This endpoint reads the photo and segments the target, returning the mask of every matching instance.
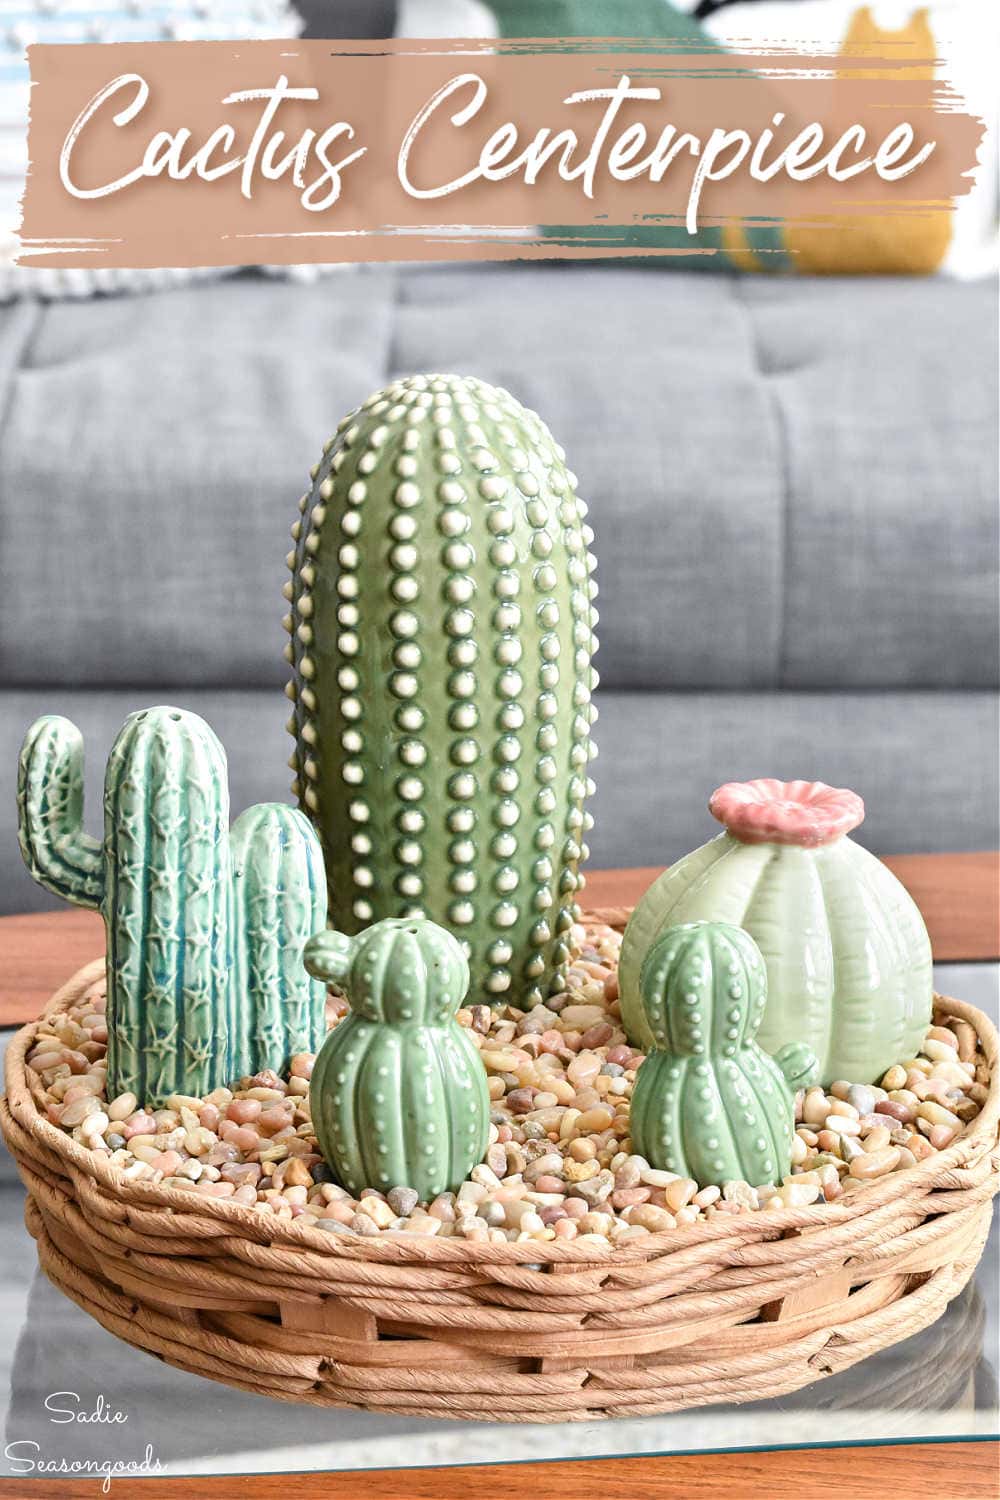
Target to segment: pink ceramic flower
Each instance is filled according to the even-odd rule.
[[[726,828],[733,837],[745,843],[769,842],[814,847],[832,842],[860,824],[864,817],[864,803],[860,796],[847,788],[834,788],[822,782],[793,781],[785,782],[771,778],[761,778],[744,783],[732,782],[719,787],[710,798],[709,810]]]

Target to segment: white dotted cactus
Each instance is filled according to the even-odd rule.
[[[287,660],[292,664],[294,790],[321,833],[333,924],[350,934],[379,919],[428,915],[460,938],[470,959],[473,997],[530,1006],[563,986],[590,817],[583,805],[590,791],[594,626],[592,537],[573,477],[545,425],[506,392],[469,377],[423,375],[397,381],[345,418],[323,453],[291,534]]]

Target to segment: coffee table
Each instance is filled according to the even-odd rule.
[[[881,1500],[886,1487],[969,1500],[995,1500],[997,1492],[996,1395],[996,1234],[978,1276],[935,1325],[905,1344],[781,1401],[702,1411],[636,1430],[634,1441],[621,1423],[569,1424],[562,1449],[528,1440],[528,1429],[489,1428],[310,1410],[248,1397],[159,1365],[112,1339],[38,1277],[20,1330],[8,1440],[48,1442],[50,1435],[70,1435],[59,1447],[75,1453],[132,1451],[118,1433],[155,1438],[169,1412],[202,1439],[190,1478],[113,1481],[112,1494],[261,1500],[296,1495],[336,1500],[357,1494],[360,1467],[367,1467],[362,1493],[374,1500],[448,1500],[491,1485],[511,1496],[649,1496],[651,1500],[766,1494],[780,1500],[832,1485],[855,1500]],[[1000,855],[905,856],[887,861],[911,891],[925,915],[938,964],[971,964],[952,981],[991,985],[1000,953]],[[103,949],[103,928],[94,912],[65,911],[0,919],[0,1028],[33,1019],[61,981]],[[21,1367],[55,1390],[98,1388],[124,1406],[115,1373],[141,1392],[131,1428],[48,1427],[45,1415],[33,1422],[33,1389]],[[586,903],[594,908],[631,906],[658,870],[595,871],[588,876]],[[98,1496],[99,1480],[0,1478],[0,1498]],[[217,1422],[231,1423],[231,1442],[215,1461],[204,1446],[206,1431]],[[479,1458],[520,1460],[501,1468],[457,1464],[467,1453]],[[761,1451],[766,1444],[836,1443],[840,1438],[851,1448],[807,1446]],[[177,1476],[185,1439],[177,1432],[169,1469]],[[225,1477],[225,1469],[265,1467],[274,1472]],[[913,1398],[912,1362],[923,1371],[920,1399]],[[913,1441],[928,1434],[950,1439],[946,1443]],[[395,1467],[413,1461],[450,1467]],[[556,1463],[530,1462],[540,1450]],[[904,1413],[892,1405],[898,1398],[911,1405]],[[3,1225],[4,1237],[24,1231]],[[352,1466],[334,1472],[343,1456]]]

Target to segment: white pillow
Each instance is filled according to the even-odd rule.
[[[297,37],[302,23],[288,0],[0,0],[0,303],[25,295],[43,298],[86,297],[98,292],[143,291],[228,273],[223,269],[73,269],[20,267],[13,263],[19,247],[14,233],[20,222],[20,203],[26,177],[29,74],[25,48],[33,43],[119,42],[157,40],[236,40]]]

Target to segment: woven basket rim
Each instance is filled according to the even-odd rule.
[[[974,1006],[950,996],[934,993],[934,1014],[964,1020],[973,1026],[990,1070],[988,1095],[979,1114],[952,1145],[911,1167],[872,1181],[846,1201],[722,1216],[645,1235],[621,1246],[585,1244],[575,1240],[495,1243],[417,1235],[337,1236],[293,1220],[277,1219],[256,1209],[170,1185],[125,1180],[122,1170],[81,1145],[39,1113],[28,1084],[25,1059],[42,1020],[74,1003],[106,970],[103,956],[82,967],[55,992],[38,1018],[19,1029],[8,1045],[5,1063],[6,1096],[0,1102],[0,1124],[5,1135],[21,1130],[65,1162],[72,1177],[81,1176],[115,1195],[124,1210],[158,1210],[177,1218],[177,1233],[182,1236],[191,1213],[218,1225],[219,1236],[243,1238],[296,1253],[313,1252],[331,1259],[387,1264],[456,1263],[462,1265],[629,1266],[709,1242],[741,1238],[740,1222],[752,1221],[754,1242],[784,1238],[792,1231],[810,1230],[810,1245],[819,1249],[821,1230],[835,1229],[876,1208],[907,1197],[912,1190],[962,1188],[956,1175],[972,1156],[996,1151],[1000,1126],[1000,1039],[990,1019]],[[585,913],[592,922],[606,920],[604,911]]]

